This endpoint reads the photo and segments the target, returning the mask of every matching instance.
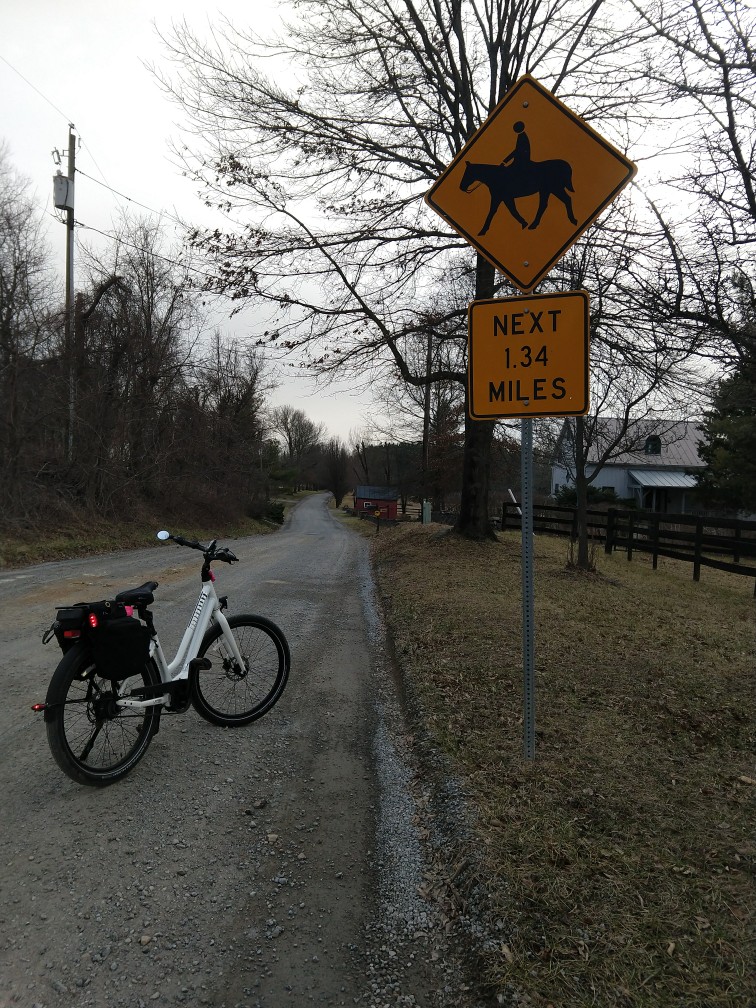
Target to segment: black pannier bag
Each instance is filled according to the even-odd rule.
[[[56,619],[49,631],[44,635],[43,642],[46,643],[51,639],[53,632],[61,649],[65,653],[80,640],[84,631],[84,624],[87,613],[85,605],[73,606],[75,607],[58,608],[56,612]]]
[[[81,638],[89,645],[99,676],[118,681],[141,673],[149,656],[150,631],[139,620],[127,614],[125,606],[117,602],[101,601],[58,610],[54,627],[57,640],[64,652]]]

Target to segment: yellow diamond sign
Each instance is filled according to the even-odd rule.
[[[451,226],[522,291],[530,292],[637,172],[636,166],[533,78],[525,75],[516,83],[439,178],[424,198]]]

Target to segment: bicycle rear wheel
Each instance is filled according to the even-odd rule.
[[[116,699],[127,695],[134,689],[155,684],[160,681],[158,672],[151,661],[146,662],[140,673],[118,683],[100,677],[88,649],[79,645],[67,652],[54,672],[47,694],[45,716],[49,747],[58,766],[75,781],[92,786],[104,786],[115,782],[130,772],[146,751],[157,728],[160,708],[154,706],[141,709],[116,707]]]
[[[197,712],[208,721],[225,726],[240,726],[258,719],[270,710],[280,697],[287,683],[290,666],[290,656],[288,644],[282,632],[274,623],[260,616],[241,614],[227,618],[243,660],[241,668],[236,662],[217,623],[205,635],[197,656],[211,662],[210,669],[198,669],[191,677],[192,700]]]

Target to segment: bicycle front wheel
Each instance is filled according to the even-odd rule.
[[[227,619],[243,661],[241,667],[236,661],[219,625],[214,625],[205,635],[197,657],[210,661],[210,669],[198,669],[191,678],[192,701],[198,713],[209,722],[225,726],[238,726],[247,724],[261,717],[271,709],[280,697],[287,683],[290,665],[290,656],[288,644],[282,632],[274,623],[260,616],[240,614]]]
[[[47,693],[45,717],[49,746],[57,765],[76,782],[102,787],[119,780],[131,770],[146,752],[158,724],[159,707],[125,708],[117,706],[116,699],[129,695],[131,691],[159,683],[159,676],[152,662],[147,660],[139,674],[117,683],[101,677],[88,649],[79,644],[66,653],[54,673]]]

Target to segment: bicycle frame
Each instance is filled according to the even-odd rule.
[[[187,626],[174,658],[169,664],[166,659],[157,632],[150,645],[150,658],[154,660],[159,672],[162,683],[167,684],[188,678],[192,659],[196,657],[205,634],[212,621],[217,622],[221,628],[224,639],[238,665],[243,667],[243,659],[238,649],[236,641],[224,614],[212,580],[204,581],[192,616]],[[142,708],[170,703],[170,695],[167,693],[162,696],[145,700],[138,700],[130,698],[119,698],[116,702],[119,707]]]

